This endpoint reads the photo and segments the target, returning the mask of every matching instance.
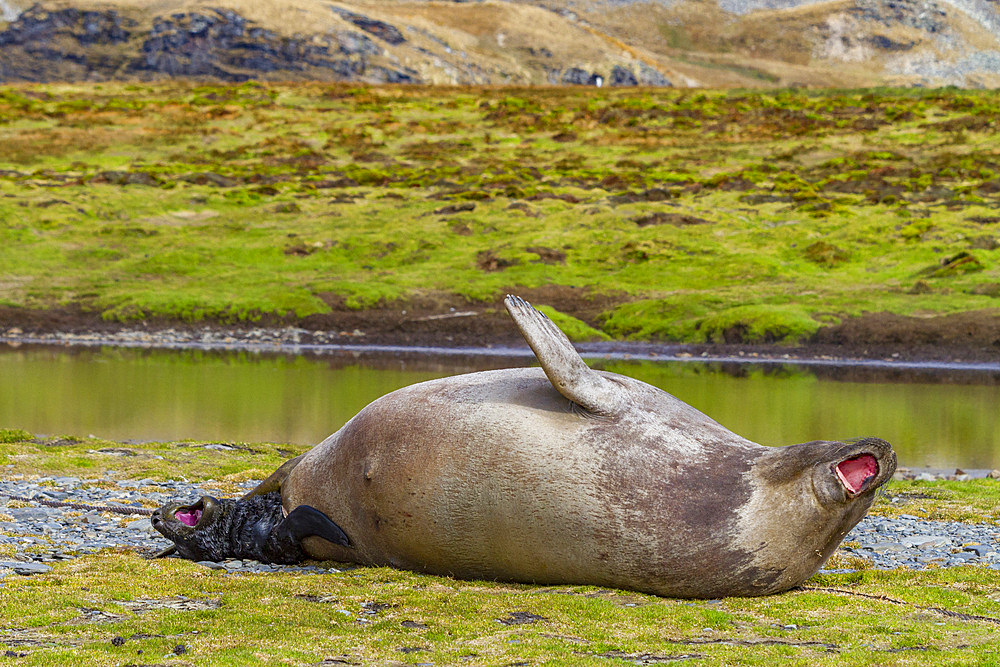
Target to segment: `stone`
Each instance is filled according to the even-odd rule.
[[[211,561],[198,561],[197,564],[213,570],[222,570],[226,569],[223,564]]]
[[[27,576],[45,573],[51,571],[52,567],[42,563],[15,561],[0,561],[0,568],[6,568],[12,570],[18,574]]]
[[[940,536],[918,535],[916,536],[904,537],[900,539],[900,543],[908,547],[924,550],[945,546],[951,544],[951,540],[945,537]]]
[[[47,509],[39,507],[26,507],[24,508],[11,508],[6,511],[17,521],[34,521],[48,519],[49,513]]]
[[[976,544],[978,545],[968,545],[963,548],[963,552],[971,552],[975,553],[977,557],[983,557],[994,550],[994,547],[986,545]]]
[[[609,84],[612,86],[637,86],[639,82],[633,72],[619,65],[615,65],[612,69]]]

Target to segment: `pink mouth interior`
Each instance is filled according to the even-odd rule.
[[[202,510],[198,509],[193,509],[189,510],[179,510],[174,513],[175,518],[186,525],[191,526],[196,526],[202,515]]]
[[[845,460],[837,465],[836,470],[838,476],[846,488],[852,493],[857,493],[864,487],[864,483],[878,474],[878,465],[875,457],[869,454],[864,454],[857,457]]]

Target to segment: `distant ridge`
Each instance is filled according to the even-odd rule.
[[[388,0],[377,1],[275,0],[265,3],[248,0],[163,0],[153,5],[142,0],[47,0],[29,5],[19,0],[0,0],[0,81],[149,80],[177,77],[229,80],[305,80],[458,85],[541,85],[745,87],[898,85],[992,87],[1000,85],[1000,19],[997,0],[739,0],[652,2],[621,0],[489,0],[468,1]]]

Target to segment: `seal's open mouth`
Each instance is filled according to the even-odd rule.
[[[877,476],[879,467],[876,458],[869,454],[863,454],[856,457],[844,460],[836,466],[836,473],[842,483],[849,493],[856,494],[865,488],[868,482]]]
[[[203,511],[201,501],[195,505],[187,507],[180,508],[174,512],[174,518],[188,526],[193,526],[197,525],[202,515]]]

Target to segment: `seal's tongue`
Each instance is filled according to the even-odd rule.
[[[858,493],[863,489],[866,482],[878,474],[878,465],[875,457],[869,454],[864,454],[859,456],[845,460],[838,464],[836,468],[837,475],[847,490],[852,493]]]
[[[179,510],[174,513],[175,518],[186,525],[191,526],[196,526],[202,515],[202,510],[198,509],[192,509],[188,510]]]

